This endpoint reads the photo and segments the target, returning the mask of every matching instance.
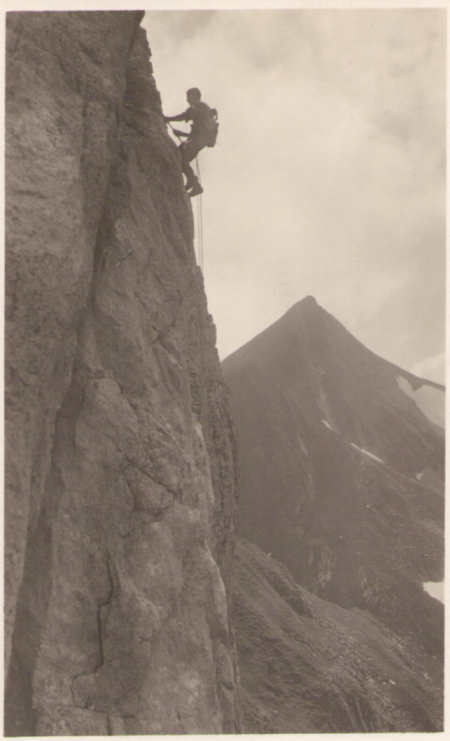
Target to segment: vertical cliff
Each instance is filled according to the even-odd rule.
[[[200,272],[194,263],[192,210],[184,189],[175,145],[167,135],[139,12],[9,13],[7,17],[6,146],[6,530],[5,549],[6,667],[6,735],[77,735],[236,732],[239,728],[235,651],[228,615],[227,594],[234,539],[236,478],[234,436]]]

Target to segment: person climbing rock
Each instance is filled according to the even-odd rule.
[[[204,147],[211,147],[215,145],[218,130],[217,111],[211,108],[201,100],[201,92],[196,88],[190,88],[186,95],[190,107],[184,112],[173,117],[163,116],[166,123],[181,121],[192,121],[191,131],[187,133],[173,129],[174,134],[180,137],[187,137],[186,141],[182,142],[179,146],[181,156],[182,170],[187,179],[185,187],[191,197],[201,194],[203,189],[190,164]]]

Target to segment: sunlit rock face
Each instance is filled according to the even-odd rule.
[[[149,59],[149,50],[138,12],[9,13],[7,19],[6,144],[6,561],[5,582],[7,677],[6,735],[93,735],[233,732],[240,729],[235,656],[228,606],[230,566],[234,544],[236,479],[234,435],[215,345],[215,330],[207,310],[202,278],[194,262],[192,210],[184,190],[177,150],[167,133]]]
[[[401,376],[417,387],[422,381],[371,353],[311,297],[305,298],[273,325],[223,362],[224,375],[232,394],[232,410],[239,436],[240,482],[240,534],[285,565],[299,584],[340,606],[367,609],[393,630],[416,641],[431,655],[442,655],[442,606],[423,591],[422,583],[443,579],[444,473],[444,449],[443,430],[431,423],[401,390],[396,379]]]

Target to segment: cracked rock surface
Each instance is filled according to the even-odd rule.
[[[235,648],[228,613],[228,594],[235,525],[235,441],[215,344],[215,330],[207,311],[202,278],[194,262],[192,212],[183,186],[176,148],[167,134],[149,60],[148,46],[138,12],[9,13],[7,18],[6,149],[7,184],[6,345],[6,657],[8,672],[5,709],[7,735],[97,735],[236,732],[240,727]]]

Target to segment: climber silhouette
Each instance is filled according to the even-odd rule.
[[[190,107],[184,112],[173,117],[163,116],[166,123],[181,121],[192,121],[191,131],[189,133],[173,129],[174,134],[179,137],[187,137],[187,140],[179,145],[181,157],[182,170],[187,179],[185,187],[191,197],[201,194],[203,189],[190,164],[205,146],[214,146],[216,140],[218,127],[216,110],[211,108],[201,100],[201,92],[196,88],[190,88],[186,95]]]

